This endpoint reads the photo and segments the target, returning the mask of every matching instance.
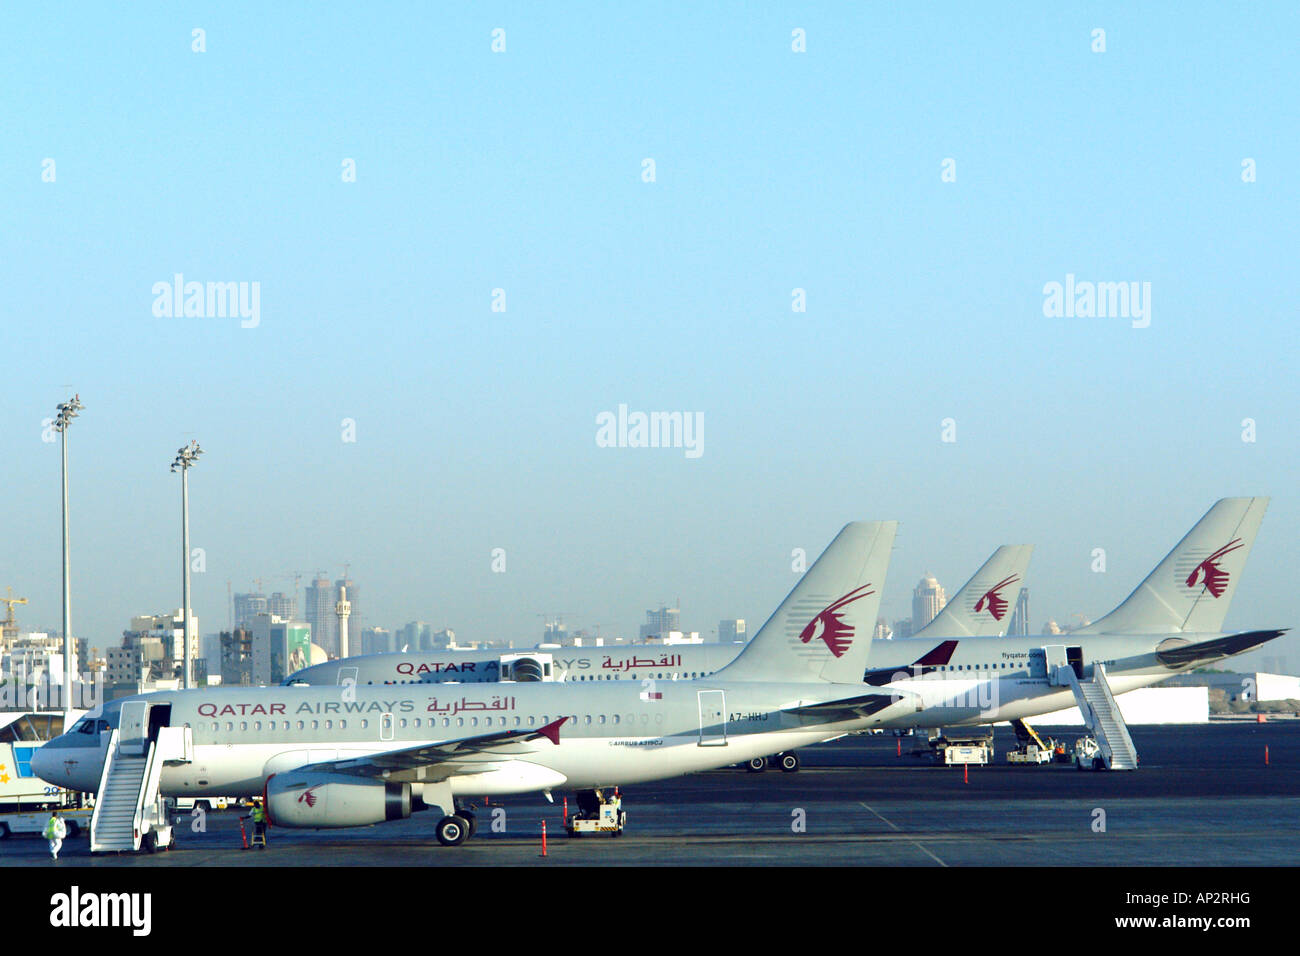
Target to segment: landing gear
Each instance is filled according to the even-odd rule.
[[[768,761],[766,757],[756,757],[746,761],[745,766],[748,772],[755,773],[763,772],[766,768]]]
[[[800,759],[796,753],[792,752],[787,752],[779,755],[777,759],[781,770],[787,773],[797,772],[800,767]]]
[[[458,814],[442,817],[435,829],[437,840],[444,846],[457,846],[462,844],[469,838],[471,831],[471,826],[470,822]]]

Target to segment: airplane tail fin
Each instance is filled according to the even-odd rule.
[[[1033,550],[1033,545],[1004,545],[998,549],[944,607],[935,618],[911,637],[979,637],[1000,636],[1006,632]]]
[[[717,673],[730,680],[861,682],[876,623],[886,573],[898,524],[891,522],[853,522],[845,526],[734,661]]]
[[[1098,621],[1071,633],[1172,633],[1181,631],[1211,633],[1220,631],[1261,524],[1269,499],[1263,496],[1220,499],[1124,602]]]

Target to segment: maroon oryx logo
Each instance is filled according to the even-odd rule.
[[[317,798],[313,791],[316,788],[309,788],[302,793],[298,799],[299,803],[306,803],[309,808],[314,807]]]
[[[1004,579],[985,592],[975,604],[974,610],[977,614],[987,608],[995,620],[1001,620],[1006,613],[1007,601],[999,592],[1004,588],[1018,580],[1018,576],[1013,574]]]
[[[874,593],[870,590],[871,584],[866,584],[853,590],[828,606],[813,619],[801,632],[800,639],[806,645],[816,638],[823,640],[834,657],[841,657],[852,643],[854,627],[843,622],[839,612],[850,603]]]
[[[1242,547],[1241,539],[1235,537],[1227,544],[1215,551],[1196,566],[1186,580],[1186,587],[1195,588],[1200,582],[1216,598],[1221,596],[1228,583],[1230,574],[1219,566],[1218,562],[1228,554]]]

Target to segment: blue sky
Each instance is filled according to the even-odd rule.
[[[75,390],[88,407],[72,431],[74,631],[114,644],[131,615],[179,606],[179,489],[167,467],[177,447],[196,437],[207,453],[192,475],[192,542],[207,554],[193,600],[205,632],[224,626],[226,585],[291,589],[293,573],[350,571],[363,588],[365,623],[392,627],[419,617],[472,638],[535,638],[544,612],[566,611],[569,624],[631,634],[649,606],[680,600],[686,625],[708,632],[722,616],[762,621],[793,583],[791,549],[816,554],[847,519],[896,518],[903,522],[883,612],[906,617],[912,585],[928,570],[954,590],[998,543],[1035,542],[1033,620],[1101,615],[1122,598],[1217,497],[1242,493],[1275,496],[1228,625],[1292,626],[1297,531],[1296,236],[1298,139],[1293,6],[1180,5],[1176,14],[1115,4],[1012,6],[993,13],[950,6],[735,4],[614,9],[602,4],[384,4],[322,12],[305,5],[73,5],[3,13],[0,89],[5,379],[0,414],[9,448],[0,582],[31,598],[24,625],[59,627],[58,445],[42,442],[41,420]],[[700,412],[705,450],[597,448],[595,416],[618,408]],[[260,282],[260,321],[154,316],[152,286],[179,273],[188,280]],[[1151,320],[1044,317],[1043,286],[1066,278],[1151,283]],[[1107,548],[1107,573],[1089,571],[1092,548]],[[494,547],[506,549],[507,573],[490,571]],[[940,422],[955,419],[957,442],[940,442]],[[791,311],[792,289],[806,289],[807,312]],[[793,29],[806,30],[807,52],[791,52]],[[492,29],[505,29],[506,52],[491,52]],[[1256,420],[1257,442],[1241,441],[1244,418]],[[192,29],[205,30],[206,53],[192,52]],[[956,160],[956,182],[940,181],[944,159]],[[1256,161],[1257,182],[1242,182],[1243,159]],[[1091,51],[1093,29],[1105,29],[1106,52]]]

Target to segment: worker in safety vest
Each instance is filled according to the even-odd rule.
[[[251,810],[247,818],[252,819],[254,837],[260,837],[264,845],[265,842],[266,824],[266,815],[265,810],[259,800],[255,798],[252,803]]]
[[[42,833],[49,842],[49,848],[53,861],[57,861],[59,851],[67,834],[67,828],[65,823],[58,815],[58,809],[54,809]]]

